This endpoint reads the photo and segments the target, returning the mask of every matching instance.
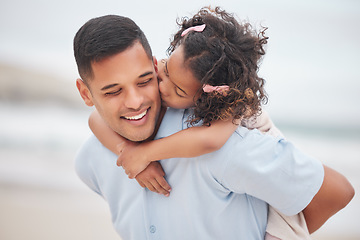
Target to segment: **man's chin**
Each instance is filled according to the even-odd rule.
[[[139,136],[129,136],[127,139],[133,142],[142,142],[146,140],[151,136],[149,135],[143,135]]]
[[[138,129],[129,129],[126,133],[122,131],[118,131],[118,134],[123,137],[130,141],[135,142],[142,142],[148,140],[152,138],[154,132],[154,128],[149,129],[147,128],[146,130]]]

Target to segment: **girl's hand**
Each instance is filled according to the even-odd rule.
[[[123,167],[126,173],[130,179],[134,178],[148,166],[150,162],[147,158],[147,154],[146,153],[143,149],[144,149],[143,144],[146,144],[144,143],[140,144],[128,141],[125,141],[117,146],[119,154],[118,160],[117,161],[117,165]]]
[[[165,195],[165,196],[169,196],[171,189],[170,185],[167,182],[164,178],[165,174],[160,163],[158,162],[151,162],[145,170],[140,173],[136,176],[136,179],[141,186],[145,188],[145,187],[154,192]]]

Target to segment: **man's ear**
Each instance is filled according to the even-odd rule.
[[[92,99],[92,97],[90,91],[86,85],[82,80],[78,78],[76,81],[76,85],[79,92],[86,105],[91,107],[92,106],[94,105]]]
[[[158,65],[157,60],[155,56],[153,56],[153,60],[156,73],[158,73]]]

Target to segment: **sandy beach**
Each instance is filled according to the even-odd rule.
[[[0,209],[1,213],[0,222],[1,229],[0,234],[0,239],[7,240],[35,239],[40,240],[87,239],[92,240],[107,239],[112,240],[120,239],[113,229],[108,211],[104,201],[94,194],[80,191],[81,193],[70,190],[46,189],[37,187],[6,185],[0,184]]]

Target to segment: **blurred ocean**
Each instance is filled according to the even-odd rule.
[[[203,5],[219,5],[230,12],[234,12],[242,19],[247,19],[255,26],[268,26],[269,45],[259,74],[267,80],[266,88],[269,95],[269,102],[266,108],[274,121],[287,137],[302,149],[342,173],[352,182],[357,194],[360,190],[360,178],[357,173],[360,168],[360,74],[360,33],[357,29],[360,22],[360,2],[353,0],[286,1],[282,0],[268,1],[195,1],[184,0],[175,7],[168,1],[161,0],[147,1],[84,1],[1,0],[0,5],[0,220],[0,240],[33,239],[119,239],[112,228],[109,214],[105,202],[89,190],[77,177],[73,169],[73,159],[79,146],[90,134],[87,124],[87,118],[91,110],[83,104],[76,91],[75,84],[77,74],[72,52],[72,39],[78,28],[90,18],[106,14],[116,14],[128,16],[136,21],[148,37],[155,56],[159,58],[166,57],[165,51],[168,45],[170,36],[176,29],[175,21],[177,17],[188,16]],[[357,195],[347,207],[332,218],[314,235],[314,239],[360,239],[360,229],[356,218],[360,215],[360,200]]]

